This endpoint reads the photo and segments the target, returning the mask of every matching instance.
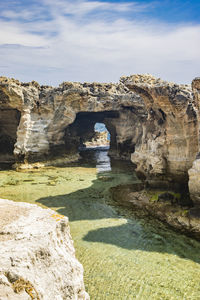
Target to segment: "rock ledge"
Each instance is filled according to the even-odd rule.
[[[0,225],[0,299],[3,300],[9,299],[22,300],[30,299],[45,300],[77,299],[84,300],[90,299],[88,295],[85,291],[83,280],[83,266],[77,261],[68,223],[68,218],[57,214],[53,211],[49,209],[43,209],[35,205],[0,199],[0,207],[2,214]]]

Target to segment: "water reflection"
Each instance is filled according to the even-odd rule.
[[[108,155],[109,146],[103,146],[101,147],[91,147],[81,149],[80,153],[81,159],[79,163],[79,164],[83,165],[87,164],[97,169],[97,173],[107,172],[111,172],[118,173],[125,172],[129,174],[133,174],[135,168],[134,164],[129,161],[114,159]]]
[[[111,161],[109,156],[108,155],[109,146],[100,147],[89,147],[81,150],[80,154],[82,158],[82,162],[84,163],[86,162],[91,164],[91,162],[93,166],[96,167],[98,173],[107,171],[111,171]]]
[[[108,150],[106,146],[105,149],[98,149],[96,152],[95,150],[96,166],[98,173],[107,171],[111,171],[111,164],[110,157],[108,155]]]

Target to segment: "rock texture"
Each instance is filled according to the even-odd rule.
[[[0,223],[0,300],[13,299],[26,300],[30,299],[45,300],[89,299],[88,295],[85,291],[83,280],[83,270],[82,266],[75,257],[75,252],[70,234],[68,219],[63,216],[55,214],[53,210],[39,208],[38,206],[25,203],[19,203],[0,199],[1,218]]]
[[[189,179],[189,187],[194,204],[199,203],[199,176],[200,164],[198,156],[199,150],[199,125],[200,107],[199,103],[200,79],[195,79],[191,85],[179,85],[161,80],[149,75],[134,75],[127,77],[121,77],[119,84],[78,83],[64,82],[58,87],[40,86],[37,82],[23,83],[16,80],[0,77],[0,145],[0,160],[5,162],[5,153],[9,152],[10,157],[13,151],[16,162],[23,162],[42,161],[52,159],[56,156],[72,155],[77,157],[79,146],[92,139],[95,133],[94,128],[95,123],[104,123],[110,134],[110,156],[122,159],[131,159],[136,166],[137,173],[149,186],[156,187],[175,187],[187,192]]]
[[[193,200],[194,204],[200,206],[200,147],[197,155],[196,158],[196,159],[193,164],[191,169],[189,171],[189,187],[191,199]],[[199,115],[198,113],[199,121],[199,146],[200,144],[200,78],[197,78],[193,80],[192,84],[192,88],[194,93],[194,98],[198,109]]]
[[[108,133],[107,131],[102,131],[104,132],[95,132],[95,133],[91,140],[87,141],[86,140],[85,146],[88,147],[96,147],[105,146],[109,146]]]
[[[158,219],[163,222],[166,223],[176,230],[200,240],[200,211],[198,207],[191,207],[190,203],[186,196],[183,200],[184,195],[178,194],[171,192],[164,192],[156,190],[152,190],[144,189],[144,186],[141,184],[134,184],[132,185],[121,185],[111,188],[112,199],[118,203],[118,205],[128,207],[133,210],[135,215],[147,217],[151,216]]]
[[[111,132],[111,148],[118,156],[117,145],[121,145],[125,141],[132,136],[129,129],[124,136],[124,128],[120,132],[120,126],[116,124],[116,118],[124,120],[123,113],[131,107],[142,107],[142,99],[134,93],[129,91],[123,84],[113,84],[83,83],[85,84],[65,82],[56,88],[45,86],[40,86],[35,82],[27,83],[21,83],[17,80],[0,77],[0,110],[14,110],[21,113],[20,122],[17,131],[17,139],[13,150],[16,158],[18,161],[45,160],[51,156],[58,155],[65,153],[75,152],[80,144],[80,140],[87,136],[88,132],[94,131],[94,126],[96,122],[104,122]],[[133,122],[129,121],[128,128],[131,128]],[[7,136],[12,136],[8,131]],[[73,126],[69,127],[70,123]]]
[[[157,79],[150,75],[136,75],[120,79],[130,90],[135,91],[143,98],[148,115],[143,124],[142,142],[136,145],[135,151],[132,155],[132,161],[137,165],[137,169],[146,176],[146,174],[160,177],[162,184],[164,179],[173,182],[186,182],[188,175],[188,169],[191,168],[192,164],[195,159],[198,152],[199,138],[198,133],[199,129],[198,118],[198,106],[193,96],[191,87],[186,85],[178,85]]]

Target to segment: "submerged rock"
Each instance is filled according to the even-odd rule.
[[[35,205],[24,203],[19,203],[0,199],[1,220],[0,223],[0,299],[15,299],[24,300],[28,299],[47,300],[77,299],[84,300],[89,299],[88,295],[85,291],[83,280],[83,267],[77,260],[75,256],[75,252],[67,218],[57,214],[53,211],[49,209],[43,209]]]
[[[132,185],[130,184],[128,185],[121,185],[111,188],[111,193],[112,199],[120,205],[127,207],[132,210],[134,214],[141,216],[152,216],[169,225],[173,228],[181,232],[200,240],[200,206],[192,207],[191,203],[186,195],[182,194],[177,194],[173,192],[153,190],[147,190],[140,184],[136,184]]]
[[[175,198],[173,194],[168,192],[167,192],[160,194],[158,197],[158,201],[165,202],[169,202],[173,204],[175,202]]]

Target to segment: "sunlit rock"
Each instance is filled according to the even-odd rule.
[[[82,266],[75,257],[75,252],[69,229],[68,218],[57,214],[53,211],[49,209],[43,209],[35,205],[24,203],[19,203],[0,199],[1,220],[0,225],[1,230],[0,235],[0,298],[5,300],[8,299],[41,299],[48,300],[75,299],[86,300],[90,298],[85,291],[83,280],[83,270]]]
[[[141,142],[136,144],[135,151],[132,155],[132,161],[137,165],[137,169],[147,177],[154,179],[156,174],[162,183],[166,180],[170,182],[182,182],[184,187],[184,182],[187,189],[188,171],[192,165],[198,152],[199,139],[198,108],[197,102],[194,100],[192,90],[189,85],[179,85],[160,80],[148,74],[146,75],[135,75],[128,77],[122,77],[121,82],[125,84],[129,89],[139,94],[144,101],[148,116],[143,123],[143,129]]]

